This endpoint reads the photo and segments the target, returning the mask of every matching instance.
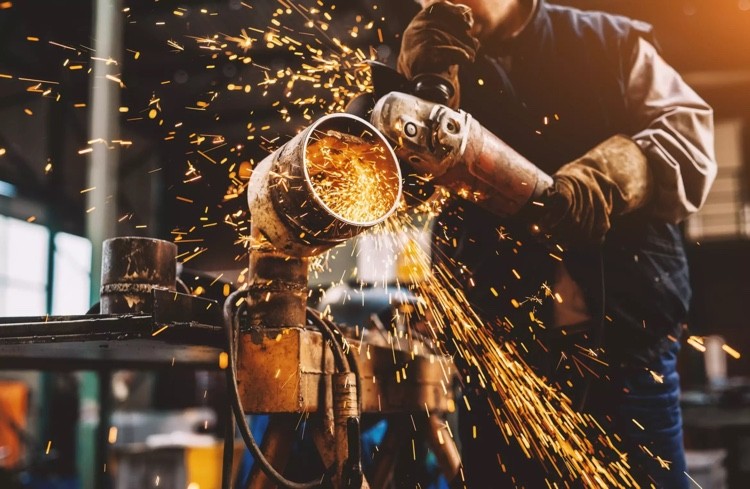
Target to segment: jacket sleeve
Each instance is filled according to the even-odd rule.
[[[713,110],[682,79],[676,71],[662,59],[652,44],[641,37],[633,54],[626,80],[626,98],[633,128],[633,139],[647,156],[654,184],[652,199],[646,210],[655,217],[677,223],[698,210],[704,202],[717,171],[714,151],[713,128]]]

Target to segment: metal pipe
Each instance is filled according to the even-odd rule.
[[[306,321],[306,309],[309,259],[305,257],[292,257],[280,252],[260,234],[256,227],[251,230],[254,243],[250,253],[249,302],[252,306],[248,312],[250,325],[256,327],[276,328],[303,327]]]
[[[397,158],[387,141],[373,126],[361,118],[348,114],[331,114],[321,118],[261,162],[253,171],[248,186],[248,199],[253,227],[265,236],[279,251],[291,256],[314,256],[357,235],[366,229],[383,221],[398,207],[401,195],[401,175]],[[356,221],[338,214],[329,207],[315,188],[307,163],[307,150],[319,135],[329,131],[335,131],[340,134],[357,136],[367,143],[380,148],[384,157],[379,170],[386,176],[391,192],[381,197],[388,200],[387,211],[376,218],[363,221]],[[362,194],[378,190],[373,188],[361,188]]]
[[[89,141],[103,140],[106,144],[93,144],[88,162],[87,187],[92,189],[87,195],[86,235],[92,242],[92,270],[99,270],[102,263],[102,247],[104,240],[116,235],[118,180],[118,152],[108,149],[108,143],[119,138],[118,115],[120,87],[105,76],[116,75],[121,66],[116,63],[91,59],[93,67],[90,88]],[[122,61],[124,20],[122,14],[123,0],[96,0],[93,28],[95,57],[105,60]],[[105,487],[109,484],[109,474],[102,469],[107,454],[97,450],[95,441],[87,423],[82,423],[79,432],[79,449],[95,453],[94,457],[79,456],[78,466],[82,488]],[[94,303],[98,299],[100,286],[99,275],[91,273],[90,303]],[[99,419],[98,424],[103,427],[106,421]]]
[[[90,90],[89,141],[94,141],[89,159],[87,178],[87,187],[92,189],[87,195],[87,208],[91,210],[86,215],[86,232],[93,245],[92,262],[92,270],[99,270],[102,262],[102,245],[105,239],[116,236],[119,153],[114,149],[108,149],[111,141],[119,138],[119,85],[106,77],[120,75],[123,50],[123,31],[122,0],[98,0],[95,5],[94,36],[95,41],[94,46],[96,60],[92,59],[93,73]],[[92,302],[96,300],[99,290],[99,278],[93,273],[92,278]]]
[[[308,258],[334,246],[385,220],[399,206],[401,195],[401,174],[397,158],[384,137],[366,121],[350,114],[333,114],[321,118],[261,162],[254,170],[248,186],[248,200],[251,216],[251,235],[248,312],[251,325],[275,328],[305,327],[306,319]],[[334,486],[369,488],[361,473],[361,456],[350,443],[359,419],[356,372],[341,371],[332,375],[332,389],[334,430],[333,437],[336,466]],[[317,187],[313,177],[328,179],[328,190],[339,188],[337,177],[343,181],[352,175],[346,171],[364,169],[372,172],[372,178],[357,179],[354,186],[346,187],[354,193],[346,197],[356,203],[365,196],[386,201],[377,202],[377,212],[344,214],[335,208],[322,187]],[[377,148],[377,158],[365,161],[364,153]],[[323,165],[314,169],[311,162],[319,156]],[[325,145],[327,136],[331,138],[331,147]]]
[[[251,238],[249,280],[250,288],[250,320],[252,325],[275,328],[298,327],[305,325],[309,258],[351,238],[386,219],[398,207],[401,196],[401,176],[398,160],[384,137],[364,119],[348,114],[332,114],[321,118],[261,162],[253,171],[248,187],[248,200],[251,216]],[[386,199],[383,214],[368,220],[357,221],[336,213],[316,190],[308,164],[308,150],[321,135],[333,131],[343,137],[352,136],[372,147],[378,147],[381,157],[377,163],[377,170],[383,178],[377,188],[360,188],[363,193],[387,189],[379,198]]]
[[[136,237],[119,237],[106,240],[103,245],[103,253],[101,274],[100,313],[106,314],[151,312],[153,308],[152,288],[159,287],[176,290],[176,262],[177,246],[172,242],[150,238]]]

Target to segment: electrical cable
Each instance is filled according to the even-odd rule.
[[[603,344],[606,313],[606,284],[605,280],[603,252],[599,250],[598,259],[598,264],[600,279],[600,296],[598,325],[592,333],[594,335],[593,348],[600,348]],[[584,387],[576,407],[577,412],[583,412],[586,404],[594,375],[590,374],[586,377]]]
[[[316,309],[308,308],[308,315],[312,315],[319,319],[331,332],[334,339],[333,351],[339,351],[344,352],[348,361],[349,372],[354,373],[357,408],[358,413],[362,413],[362,387],[359,366],[354,351],[351,347],[345,348],[344,343],[345,339],[339,328],[334,322],[323,315],[318,315]],[[349,445],[349,455],[361,463],[361,452],[352,453],[352,445]],[[352,444],[351,437],[348,442]],[[347,423],[351,422],[350,418]]]
[[[278,485],[290,489],[316,489],[322,487],[323,478],[307,482],[295,482],[287,479],[275,469],[265,457],[253,436],[244,413],[238,389],[237,382],[236,349],[235,342],[239,335],[239,315],[247,306],[245,300],[240,304],[235,313],[232,311],[236,302],[246,291],[239,289],[228,296],[224,303],[223,312],[224,326],[228,347],[229,364],[228,369],[228,392],[231,404],[238,427],[243,440],[261,469],[268,478]]]
[[[318,316],[317,311],[309,307],[307,311],[317,317],[334,332],[338,333],[338,337],[340,338],[340,343],[338,343],[338,347],[343,351],[344,351],[348,361],[350,371],[355,374],[356,389],[358,406],[360,413],[362,408],[362,393],[360,372],[358,363],[353,351],[351,348],[344,348],[343,343],[344,339],[337,325],[332,321],[324,317]]]
[[[336,325],[320,316],[318,311],[308,306],[306,318],[310,321],[320,330],[325,339],[331,342],[331,347],[338,370],[342,373],[347,373],[353,371],[341,343],[337,341],[335,332],[339,331]]]
[[[233,475],[233,462],[234,448],[235,426],[233,414],[231,405],[228,404],[226,424],[224,438],[222,461],[222,489],[232,489]],[[227,370],[227,385],[230,380],[229,374]]]

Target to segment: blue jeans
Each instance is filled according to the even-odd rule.
[[[675,342],[646,366],[636,366],[613,368],[611,384],[604,389],[592,389],[590,393],[590,405],[595,414],[609,414],[613,416],[613,431],[623,438],[629,462],[635,474],[639,474],[645,486],[649,487],[652,483],[661,488],[676,489],[688,488],[690,483],[686,475],[686,466],[683,439],[679,376],[676,370],[677,354],[680,348],[679,342]],[[639,427],[633,420],[637,421],[643,428]],[[641,446],[649,450],[650,456]],[[661,382],[655,377],[661,377]]]

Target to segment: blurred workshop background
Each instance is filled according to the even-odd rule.
[[[307,19],[282,1],[226,0],[213,1],[121,0],[0,0],[0,324],[2,317],[83,314],[98,300],[102,241],[111,236],[148,236],[177,242],[183,278],[193,294],[212,294],[211,285],[241,282],[248,257],[237,236],[247,210],[240,191],[252,166],[326,108],[323,102],[302,111],[285,92],[284,70],[302,70],[295,42],[316,44],[324,51],[332,38],[392,65],[399,48],[399,34],[418,7],[409,0],[325,0],[331,20],[314,13],[319,1],[303,0],[293,5],[326,24],[325,30],[306,28]],[[704,209],[684,223],[694,291],[688,341],[680,357],[686,439],[691,475],[707,487],[745,488],[750,477],[750,331],[746,301],[750,298],[750,0],[582,0],[557,2],[622,14],[653,23],[664,56],[715,109],[718,176]],[[43,362],[16,368],[14,361],[0,360],[0,488],[21,480],[25,487],[66,488],[131,487],[127,477],[156,464],[172,467],[211,463],[214,459],[193,453],[218,446],[223,387],[209,371],[116,371],[100,366],[93,370],[51,368]],[[332,269],[310,277],[325,287],[356,266],[351,246],[336,254]],[[319,87],[298,86],[293,98],[315,97]]]

